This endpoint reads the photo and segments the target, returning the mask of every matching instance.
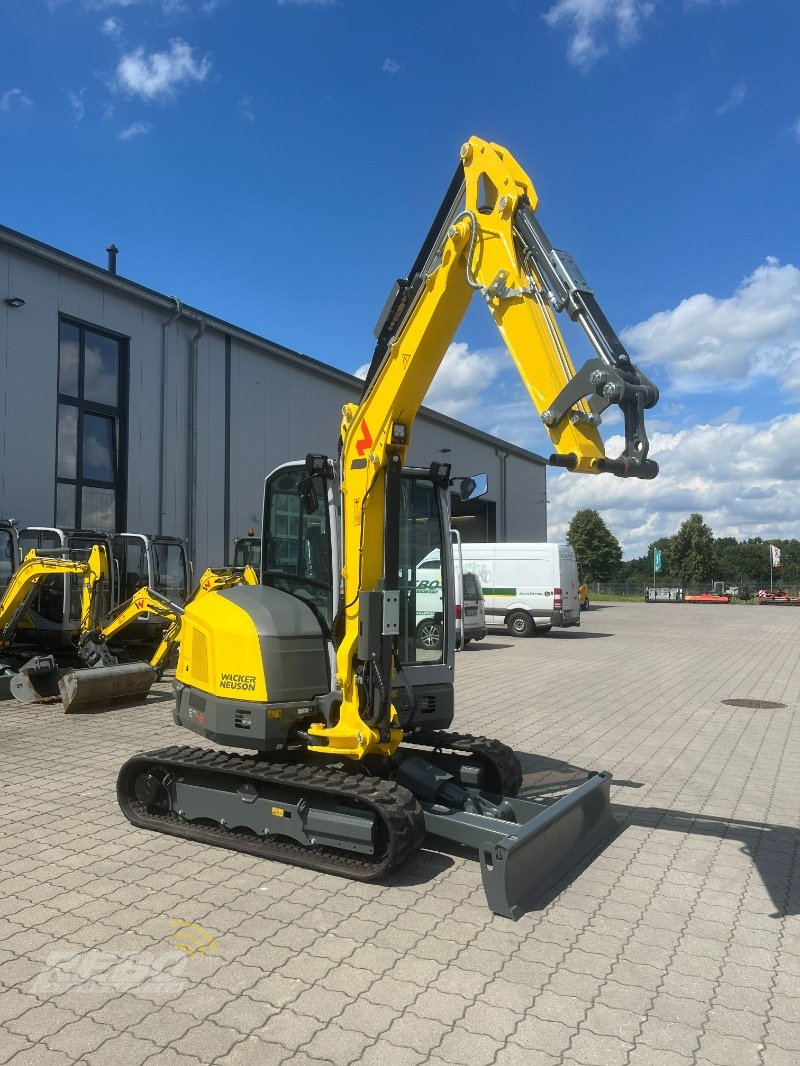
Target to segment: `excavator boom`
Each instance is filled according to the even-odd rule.
[[[391,755],[403,737],[389,700],[393,630],[387,614],[396,612],[398,553],[396,521],[401,468],[412,438],[414,419],[475,292],[485,301],[554,447],[553,464],[576,472],[651,479],[659,470],[650,457],[643,412],[657,402],[658,390],[633,364],[571,256],[554,248],[534,215],[539,200],[531,180],[506,150],[474,136],[461,148],[461,163],[408,277],[396,283],[376,327],[377,342],[359,403],[345,405],[341,427],[340,454],[344,551],[342,572],[344,633],[336,652],[342,704],[336,725],[313,725],[311,733],[323,737],[326,751],[356,760],[375,753]],[[596,354],[577,374],[554,317],[563,310],[584,329]],[[598,429],[603,411],[613,404],[623,409],[626,445],[620,457],[608,458]],[[382,631],[368,648],[363,638],[365,613],[381,614]],[[449,477],[449,467],[441,465],[438,477]]]

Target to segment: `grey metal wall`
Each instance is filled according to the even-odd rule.
[[[0,301],[0,517],[14,517],[24,524],[52,524],[54,511],[59,313],[130,338],[127,504],[127,529],[152,532],[158,530],[159,426],[162,338],[166,343],[166,364],[163,532],[188,537],[193,524],[195,566],[220,565],[225,557],[225,499],[228,495],[230,540],[254,528],[260,533],[261,494],[265,474],[280,463],[314,451],[331,453],[335,450],[342,405],[358,397],[358,386],[343,377],[292,361],[266,346],[226,334],[223,323],[210,323],[197,342],[194,436],[196,464],[190,472],[191,408],[190,355],[198,324],[183,317],[162,330],[171,313],[153,300],[123,291],[113,278],[97,278],[4,243],[0,233],[0,300],[19,294],[26,304],[17,310]],[[455,473],[488,473],[491,499],[496,502],[498,540],[546,540],[545,467],[515,451],[505,459],[499,443],[424,412],[415,423],[409,461],[423,465],[435,460],[451,462]],[[230,438],[226,449],[226,379],[229,389]],[[189,509],[194,485],[193,517]]]

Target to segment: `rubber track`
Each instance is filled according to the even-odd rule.
[[[139,827],[361,881],[376,880],[404,862],[420,846],[425,834],[422,811],[412,794],[397,783],[323,766],[315,767],[298,764],[271,764],[253,757],[236,755],[215,749],[174,746],[133,756],[121,768],[117,783],[117,798],[122,811],[131,823]],[[134,785],[137,774],[156,768],[184,774],[193,771],[218,774],[238,782],[293,788],[308,794],[316,792],[334,800],[357,801],[360,807],[370,809],[383,823],[389,843],[385,856],[370,859],[320,847],[307,847],[288,839],[260,838],[247,831],[191,823],[173,812],[152,810],[135,798]]]
[[[441,731],[431,731],[412,734],[407,738],[406,743],[431,748],[438,748],[476,756],[490,765],[497,776],[499,786],[497,790],[502,796],[516,797],[522,783],[522,768],[516,755],[510,747],[497,740],[461,733]]]

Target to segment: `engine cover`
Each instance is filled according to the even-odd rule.
[[[279,703],[310,700],[329,691],[330,685],[325,638],[313,611],[299,599],[277,589],[263,586],[239,585],[202,595],[188,603],[183,619],[176,682],[209,695],[242,703]]]

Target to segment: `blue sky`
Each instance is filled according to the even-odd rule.
[[[663,392],[651,419],[652,455],[661,462],[662,475],[650,485],[549,474],[551,537],[558,537],[577,506],[598,506],[631,555],[699,509],[719,534],[791,536],[798,532],[800,345],[800,80],[797,63],[800,5],[794,0],[472,0],[328,0],[0,0],[4,30],[0,47],[0,222],[100,264],[111,239],[120,247],[120,273],[352,372],[369,360],[373,326],[393,279],[407,272],[454,169],[460,144],[472,133],[506,145],[529,172],[540,196],[539,216],[554,243],[571,251],[595,288],[607,315]],[[440,409],[549,455],[549,443],[482,306],[469,312],[429,400]],[[581,362],[586,346],[569,331],[574,357]]]

